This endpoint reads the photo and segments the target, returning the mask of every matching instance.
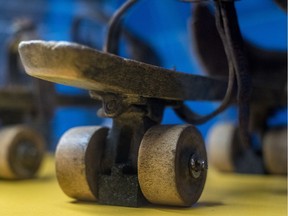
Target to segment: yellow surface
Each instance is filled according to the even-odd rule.
[[[59,187],[54,174],[54,163],[53,158],[47,157],[41,171],[39,179],[20,181],[10,181],[0,180],[0,216],[17,215],[42,216],[74,216],[91,215],[95,216],[102,215],[110,216],[119,215],[129,215],[133,216],[142,215],[189,215],[193,216],[210,215],[216,216],[220,215],[235,216],[239,215],[244,216],[250,215],[257,216],[268,216],[287,215],[287,180],[285,177],[259,176],[253,176],[229,174],[224,175],[210,169],[208,178],[205,189],[199,202],[194,206],[190,208],[174,208],[162,206],[152,206],[141,208],[133,208],[109,206],[102,206],[95,203],[78,203],[63,194]]]

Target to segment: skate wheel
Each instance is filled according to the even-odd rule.
[[[26,126],[16,126],[6,127],[0,130],[0,137],[1,141],[0,146],[0,177],[7,179],[24,179],[31,178],[35,175],[39,168],[41,164],[43,158],[45,145],[42,136],[40,136],[38,132]]]
[[[273,129],[268,132],[267,133],[264,137],[263,142],[263,153],[264,161],[267,171],[272,174],[287,174],[287,129],[280,128],[278,129]]]
[[[94,201],[97,200],[96,193],[97,195],[97,174],[100,168],[101,157],[108,131],[108,128],[100,127],[77,127],[69,130],[62,136],[58,144],[55,155],[56,163],[56,175],[60,186],[64,193],[70,197],[80,200]]]
[[[190,206],[198,200],[204,187],[207,171],[207,160],[204,142],[201,135],[195,127],[190,125],[168,125],[170,126],[159,125],[149,129],[145,134],[140,145],[138,159],[138,175],[140,187],[146,199],[152,203],[156,204],[160,204],[180,206]]]
[[[233,157],[233,153],[235,146],[236,148],[235,142],[237,142],[236,138],[235,140],[236,134],[236,126],[231,123],[226,123],[222,124],[218,124],[213,127],[210,131],[208,135],[207,144],[209,163],[218,170],[220,171],[227,172],[233,172],[235,168],[234,166]]]

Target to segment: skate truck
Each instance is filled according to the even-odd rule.
[[[124,58],[117,55],[117,44],[119,40],[119,21],[125,11],[138,1],[127,1],[115,14],[110,20],[107,41],[103,52],[81,45],[68,42],[54,42],[34,41],[22,42],[19,47],[21,59],[27,73],[32,76],[53,82],[89,90],[92,99],[101,100],[102,105],[98,112],[98,116],[112,118],[113,122],[111,129],[100,126],[79,127],[68,130],[59,141],[56,153],[56,175],[61,188],[69,196],[78,200],[96,201],[102,204],[126,206],[140,206],[146,203],[180,206],[190,206],[198,201],[204,187],[208,168],[206,152],[203,138],[194,124],[205,122],[222,111],[229,105],[233,103],[239,104],[240,110],[240,124],[243,147],[249,148],[246,129],[247,119],[246,107],[251,103],[259,104],[263,103],[276,106],[286,103],[286,92],[282,86],[255,84],[247,72],[244,53],[241,46],[241,37],[235,17],[234,1],[214,1],[217,8],[229,18],[221,17],[221,30],[229,61],[230,73],[228,78],[220,79],[183,73]],[[206,116],[199,116],[185,105],[185,101],[223,101],[218,109]],[[163,112],[166,107],[173,107],[175,111],[188,124],[178,125],[161,125]],[[237,88],[233,81],[237,80]]]

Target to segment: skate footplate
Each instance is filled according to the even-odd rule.
[[[80,127],[68,130],[59,141],[56,153],[56,170],[58,181],[63,191],[69,196],[79,200],[93,200],[103,204],[127,206],[138,206],[149,202],[155,204],[181,206],[190,206],[197,202],[204,188],[207,172],[207,157],[203,138],[197,128],[190,124],[178,125],[161,125],[164,108],[169,105],[176,105],[180,102],[188,100],[202,100],[209,101],[222,100],[226,92],[227,80],[214,79],[197,75],[187,74],[166,69],[119,57],[113,54],[105,53],[73,43],[59,42],[30,41],[20,43],[19,50],[21,59],[27,73],[35,77],[57,83],[86,89],[91,91],[91,96],[102,100],[102,112],[104,116],[113,118],[112,128],[98,127]],[[283,89],[273,89],[254,87],[252,95],[253,101],[265,101],[265,103],[281,103],[283,95]]]
[[[222,100],[225,94],[227,83],[226,79],[222,80],[214,79],[202,76],[178,72],[119,57],[115,55],[99,51],[73,43],[63,42],[28,41],[20,43],[19,50],[21,59],[27,73],[32,76],[45,80],[61,84],[97,91],[129,95],[135,95],[150,98],[184,101],[185,100]],[[279,103],[279,95],[283,95],[283,89],[269,89],[268,85],[263,88],[262,86],[253,88],[253,100],[269,101]]]

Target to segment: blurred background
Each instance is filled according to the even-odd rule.
[[[34,23],[38,38],[42,40],[69,41],[74,41],[101,49],[105,40],[107,22],[112,13],[125,1],[119,0],[31,0],[27,1],[23,0],[0,0],[0,85],[5,86],[7,73],[7,45],[15,33],[15,20],[31,19]],[[175,0],[141,0],[127,15],[124,26],[152,47],[159,59],[157,63],[163,67],[192,74],[204,74],[202,69],[195,56],[188,27],[191,16],[191,8],[194,4],[186,3]],[[271,0],[244,0],[236,2],[241,30],[244,37],[255,44],[266,49],[272,49],[287,50],[287,22],[286,14]],[[69,128],[81,125],[93,125],[110,124],[109,120],[101,119],[96,116],[97,106],[81,107],[57,107],[50,122],[52,135],[49,146],[49,150],[54,151],[60,136]],[[228,110],[209,122],[198,127],[205,138],[208,129],[217,121],[222,120],[237,121],[235,108],[229,108]],[[216,108],[218,103],[199,102],[189,102],[190,106],[200,113],[204,114]],[[87,96],[89,92],[73,88],[57,85],[56,91],[62,94]],[[181,122],[171,109],[166,109],[163,124],[177,124]],[[287,112],[284,108],[271,120],[271,124],[286,124],[287,118]],[[129,52],[123,44],[120,50],[120,54],[125,57],[129,57]]]

